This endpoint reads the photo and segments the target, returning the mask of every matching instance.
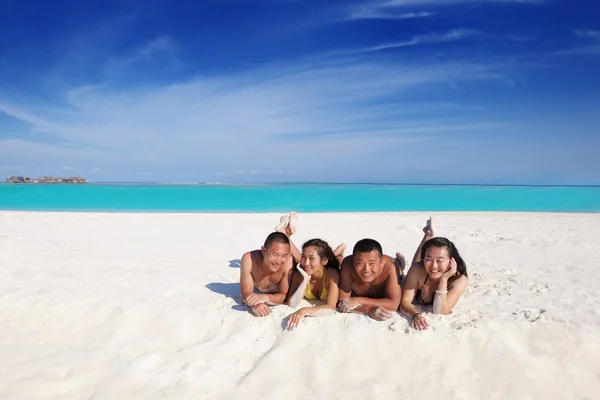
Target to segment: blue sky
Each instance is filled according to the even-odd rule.
[[[0,11],[0,176],[83,175],[92,181],[369,182],[568,184],[600,184],[600,3],[590,0],[397,0],[375,1],[276,0],[219,0],[169,3],[165,1],[41,2],[3,0]]]

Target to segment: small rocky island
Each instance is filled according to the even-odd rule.
[[[28,177],[18,176],[12,176],[6,179],[6,183],[23,183],[27,184],[31,183],[36,184],[82,184],[87,183],[87,179],[80,177],[41,177],[34,179]]]

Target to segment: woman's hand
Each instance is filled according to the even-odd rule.
[[[416,313],[413,317],[411,321],[411,326],[415,329],[420,331],[428,329],[429,325],[425,318],[423,317],[421,313]]]
[[[288,320],[287,327],[288,330],[292,330],[296,328],[300,322],[304,317],[307,313],[307,308],[303,308],[299,310],[292,314]]]
[[[443,274],[441,278],[446,281],[455,274],[456,274],[457,270],[457,264],[454,258],[451,258],[450,261],[450,266],[448,270]]]

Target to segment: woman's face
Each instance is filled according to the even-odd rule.
[[[442,278],[440,277],[450,268],[450,259],[447,247],[431,247],[427,249],[424,260],[423,260],[426,271],[432,279]]]
[[[301,264],[302,267],[309,276],[320,271],[323,269],[327,262],[327,260],[323,260],[319,255],[316,248],[312,246],[304,248],[302,255]]]

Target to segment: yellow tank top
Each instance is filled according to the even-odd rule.
[[[326,269],[323,273],[323,278],[322,287],[323,287],[321,295],[319,296],[319,300],[326,301],[328,292],[327,290],[325,281],[326,277]],[[309,300],[316,300],[317,298],[312,292],[310,288],[310,285],[307,285],[306,288],[304,297]]]

